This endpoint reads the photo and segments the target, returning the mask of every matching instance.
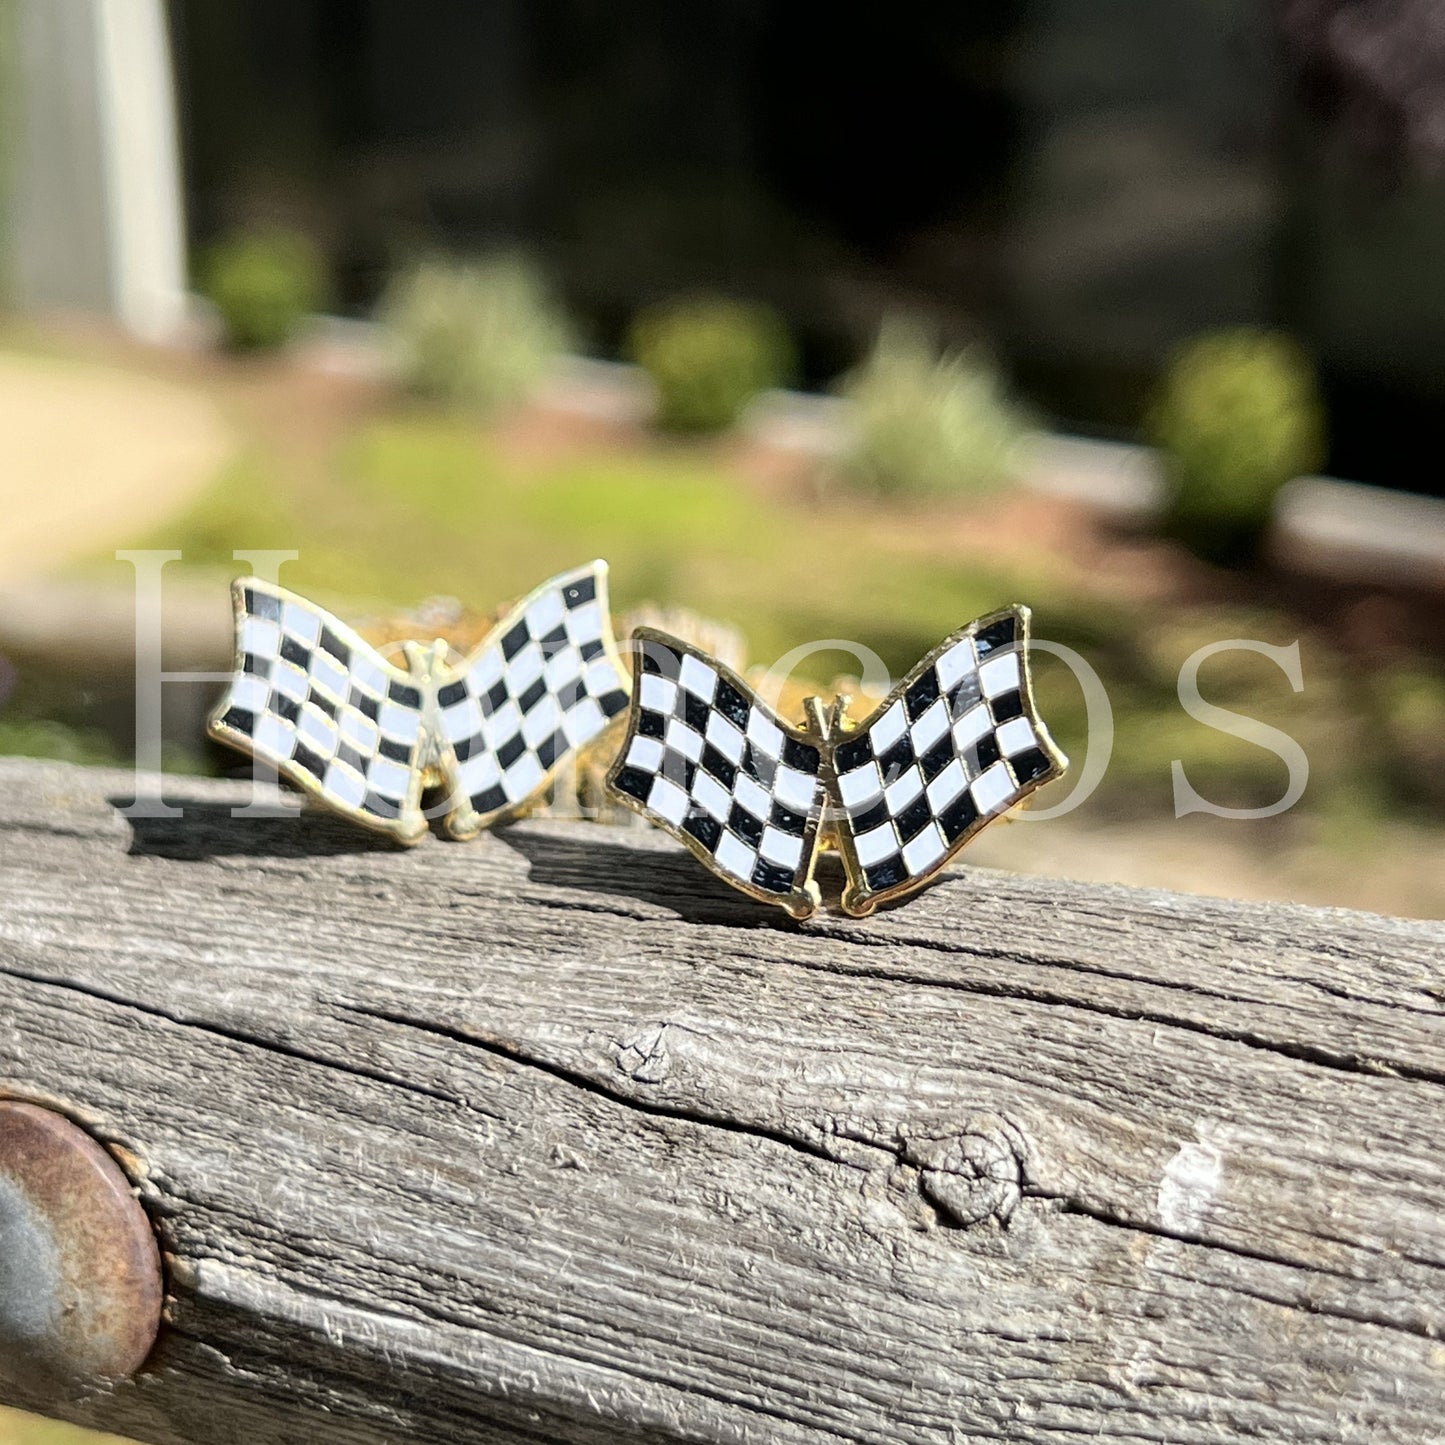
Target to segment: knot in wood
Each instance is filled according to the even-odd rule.
[[[906,1158],[920,1169],[920,1189],[951,1225],[973,1227],[992,1217],[1005,1224],[1020,1201],[1027,1147],[1023,1134],[1007,1120],[989,1114],[968,1118],[960,1132],[937,1138],[910,1138],[906,1145]]]
[[[672,1061],[666,1040],[671,1025],[663,1023],[654,1023],[646,1026],[626,1040],[613,1041],[612,1054],[617,1067],[636,1082],[646,1084],[659,1084],[666,1080],[671,1071]]]

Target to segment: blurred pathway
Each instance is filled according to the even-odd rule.
[[[194,391],[121,371],[0,352],[0,588],[43,574],[74,557],[134,544],[211,482],[232,449],[232,436],[216,408]]]
[[[1418,918],[1445,918],[1445,837],[1440,830],[1392,820],[1370,826],[1368,867],[1347,840],[1318,836],[1199,814],[1157,821],[1103,822],[1089,819],[1087,805],[1078,813],[1053,820],[1009,820],[986,830],[961,856],[960,863],[1095,883],[1110,883],[1227,898],[1276,901],[1358,909]],[[1046,794],[1039,806],[1052,806],[1059,801]]]

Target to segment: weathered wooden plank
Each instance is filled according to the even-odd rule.
[[[67,1099],[147,1164],[143,1190],[172,1260],[172,1324],[145,1376],[64,1408],[70,1417],[156,1441],[782,1441],[1166,1440],[1417,1441],[1441,1438],[1445,1385],[1445,1150],[1445,927],[1355,914],[1207,901],[965,870],[907,907],[874,919],[793,925],[724,890],[661,837],[564,823],[523,824],[465,847],[432,840],[405,854],[320,818],[270,824],[231,818],[231,785],[172,781],[184,820],[127,823],[110,802],[130,796],[123,776],[0,762],[0,1088]]]

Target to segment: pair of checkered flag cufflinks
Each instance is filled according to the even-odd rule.
[[[931,880],[982,826],[1064,771],[1066,762],[1037,715],[1029,686],[1027,609],[1016,605],[974,621],[942,641],[860,724],[848,719],[846,697],[828,707],[810,697],[800,726],[783,718],[738,674],[688,643],[650,627],[634,631],[631,668],[618,653],[608,609],[606,563],[598,561],[545,582],[512,608],[473,651],[456,662],[446,642],[406,642],[404,671],[327,611],[282,588],[251,578],[236,581],[237,671],[209,726],[214,737],[253,756],[330,809],[409,844],[429,831],[423,792],[445,789],[445,829],[458,839],[519,815],[541,800],[559,767],[603,739],[624,712],[627,727],[606,782],[611,795],[687,846],[707,868],[746,893],[805,919],[821,905],[814,869],[821,848],[836,848],[847,874],[841,908],[859,917]]]

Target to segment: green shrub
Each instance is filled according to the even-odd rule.
[[[1022,433],[1021,421],[1007,399],[997,372],[977,351],[940,354],[924,327],[896,317],[884,323],[869,358],[843,382],[843,395],[853,403],[853,439],[843,461],[845,474],[859,486],[887,495],[986,491],[1012,479],[1016,448]]]
[[[387,290],[377,315],[389,335],[402,383],[412,393],[432,401],[489,415],[517,402],[535,388],[572,337],[564,314],[537,272],[519,257],[503,256],[470,263],[439,259],[422,262],[399,277]]]
[[[1392,775],[1397,807],[1400,811],[1437,812],[1445,805],[1445,670],[1431,670],[1419,663],[1396,666],[1372,677],[1368,686],[1368,704],[1378,713],[1372,731],[1387,742],[1381,754]]]
[[[224,330],[225,343],[234,350],[266,350],[281,347],[293,337],[302,322],[325,303],[327,291],[324,263],[316,246],[302,234],[280,229],[236,232],[214,245],[204,258],[200,276],[201,290],[217,308]]]
[[[1185,345],[1171,362],[1150,417],[1149,431],[1162,453],[1169,490],[1167,521],[1171,532],[1202,557],[1226,563],[1250,561],[1257,555],[1279,490],[1294,477],[1317,469],[1324,460],[1324,412],[1313,369],[1303,351],[1290,337],[1262,330],[1242,328],[1205,335]]]
[[[795,371],[795,354],[787,331],[777,316],[767,307],[717,298],[700,298],[665,303],[644,309],[634,320],[630,335],[630,353],[652,378],[658,393],[656,424],[664,429],[699,433],[720,432],[732,426],[748,403],[762,391],[787,383]]]

